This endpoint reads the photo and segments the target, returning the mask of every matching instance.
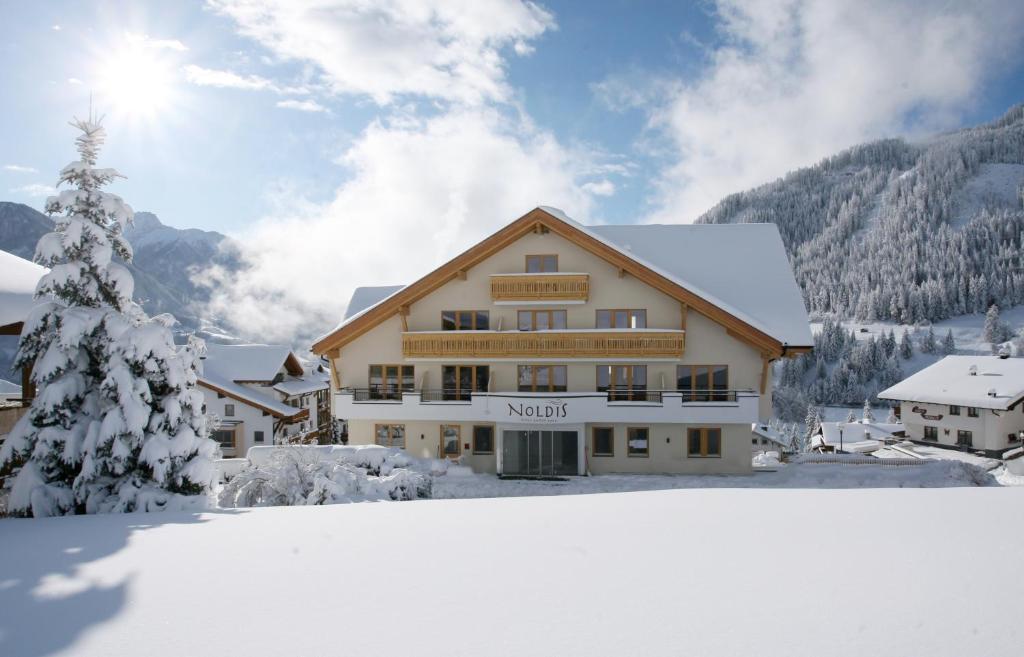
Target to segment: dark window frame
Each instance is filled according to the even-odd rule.
[[[629,426],[626,432],[626,449],[627,457],[636,458],[650,458],[650,453],[651,442],[650,435],[650,428],[647,426]],[[642,453],[634,449],[632,442],[634,439],[634,432],[644,431],[644,438],[646,442],[646,446]]]
[[[528,254],[525,256],[524,273],[554,273],[559,271],[559,261],[558,254]],[[531,269],[531,259],[536,259],[538,268]],[[547,268],[553,258],[554,269]]]
[[[596,425],[591,427],[591,455],[595,457],[614,457],[615,453],[615,433],[614,426],[610,425]],[[597,446],[597,431],[602,431],[606,430],[610,432],[609,443],[609,451],[605,452],[599,452]]]
[[[472,428],[472,453],[475,455],[493,455],[495,452],[495,437],[496,429],[494,424],[475,424]],[[481,450],[478,446],[478,438],[477,431],[480,429],[487,429],[490,433],[490,450]]]
[[[489,314],[490,310],[441,310],[441,324],[442,330],[490,330]],[[463,320],[464,317],[468,317],[468,323],[469,328],[462,328]]]
[[[611,309],[599,309],[595,310],[595,328],[602,329],[618,329],[647,328],[647,309],[643,308],[613,308]],[[642,326],[618,326],[619,313],[624,313],[626,322],[628,325],[634,316],[643,318]],[[607,313],[608,321],[608,326],[603,326],[601,321],[602,313]]]
[[[721,427],[688,427],[686,437],[686,449],[688,458],[722,458],[722,431]],[[710,438],[712,432],[717,432],[717,451],[712,452],[710,448],[711,441]],[[693,438],[696,432],[699,447],[697,451],[693,451]]]

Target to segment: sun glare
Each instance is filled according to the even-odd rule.
[[[100,65],[98,70],[96,96],[97,106],[110,112],[133,120],[152,121],[168,110],[173,103],[175,95],[173,69],[170,62],[161,58],[161,52],[136,45],[129,45],[107,57]]]

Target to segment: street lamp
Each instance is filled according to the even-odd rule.
[[[842,453],[843,449],[843,435],[845,424],[839,421],[838,426],[840,438],[840,445],[839,452]]]

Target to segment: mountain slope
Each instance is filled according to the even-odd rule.
[[[912,323],[983,311],[993,303],[1006,306],[1024,303],[1024,260],[1020,257],[1024,240],[1024,104],[991,123],[938,136],[916,145],[897,138],[858,146],[753,190],[729,196],[697,221],[707,223],[770,222],[778,224],[809,310],[814,314],[833,314],[867,321],[878,319]]]
[[[190,275],[195,268],[218,262],[234,272],[238,267],[230,249],[220,249],[228,238],[217,232],[194,229],[179,229],[164,225],[153,213],[137,212],[133,226],[129,227],[125,234],[134,251],[133,262],[128,266],[135,279],[135,298],[150,315],[171,312],[187,329],[199,328],[200,322],[196,306],[207,299],[207,291],[195,285]],[[0,201],[0,248],[26,259],[33,259],[36,244],[41,236],[53,229],[53,222],[50,218],[26,205]]]

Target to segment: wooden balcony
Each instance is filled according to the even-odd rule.
[[[519,273],[491,275],[491,294],[493,302],[586,302],[589,295],[589,275],[584,273],[580,274],[571,273],[559,274],[552,273],[536,274]]]
[[[634,330],[610,330],[508,331],[504,332],[484,331],[452,331],[404,333],[402,339],[403,357],[413,359],[525,359],[549,358],[568,359],[585,358],[676,359],[682,356],[684,348],[684,331]]]

